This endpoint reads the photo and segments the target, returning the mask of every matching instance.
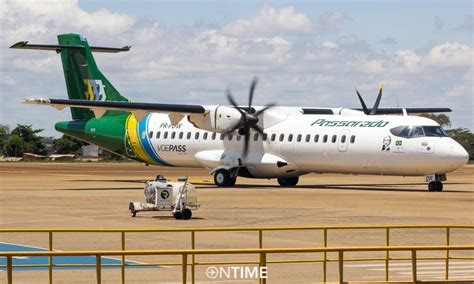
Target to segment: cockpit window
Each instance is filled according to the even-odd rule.
[[[400,137],[406,138],[425,137],[446,137],[447,135],[445,131],[439,126],[399,126],[394,128],[390,129],[390,132],[394,135]]]
[[[423,126],[424,132],[425,132],[425,136],[438,137],[446,137],[447,135],[447,134],[442,127],[438,126]]]

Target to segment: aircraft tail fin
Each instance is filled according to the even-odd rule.
[[[114,53],[130,50],[129,46],[118,48],[101,47],[89,46],[86,38],[78,34],[66,34],[58,35],[58,41],[59,45],[49,45],[29,44],[25,41],[14,44],[11,48],[55,51],[60,54],[66,83],[69,100],[76,100],[129,102],[129,100],[121,95],[117,90],[102,73],[97,66],[93,56],[92,52],[103,52]],[[93,111],[89,109],[79,108],[71,108],[72,117],[74,120],[79,119],[89,119],[95,117]],[[123,111],[110,110],[105,115],[123,114]]]

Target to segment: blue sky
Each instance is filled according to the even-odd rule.
[[[58,56],[54,53],[11,50],[6,47],[19,40],[28,40],[33,43],[55,43],[57,33],[76,32],[86,35],[92,45],[114,46],[133,45],[132,50],[124,54],[96,54],[96,60],[101,69],[123,95],[135,101],[198,103],[208,104],[225,103],[224,90],[228,87],[244,102],[248,85],[254,74],[262,77],[257,92],[257,103],[277,102],[281,105],[297,105],[359,107],[352,86],[357,85],[370,105],[376,96],[378,84],[384,81],[385,91],[382,106],[403,106],[412,107],[447,106],[455,111],[450,114],[454,127],[465,127],[473,129],[473,1],[116,1],[7,1],[0,4],[2,32],[0,36],[1,52],[0,89],[2,98],[1,123],[13,126],[17,123],[30,124],[45,129],[45,135],[59,135],[54,129],[54,121],[70,119],[67,110],[59,112],[51,108],[27,106],[18,103],[21,99],[31,97],[66,97],[65,85]]]

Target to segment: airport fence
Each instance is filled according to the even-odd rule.
[[[449,282],[449,261],[454,259],[463,260],[474,260],[472,256],[474,245],[451,245],[451,235],[453,230],[469,230],[471,235],[474,225],[392,225],[388,226],[303,226],[281,227],[244,227],[222,228],[167,228],[145,229],[0,229],[0,233],[48,233],[49,251],[18,251],[0,252],[0,257],[5,257],[7,261],[3,266],[6,270],[8,283],[12,283],[13,277],[13,268],[18,267],[48,267],[49,283],[53,283],[53,267],[95,266],[97,282],[101,284],[102,276],[102,267],[121,267],[121,283],[125,283],[125,275],[126,267],[141,266],[151,267],[156,266],[182,266],[182,280],[185,284],[188,279],[187,268],[190,267],[190,282],[195,283],[195,267],[201,265],[224,265],[255,264],[262,267],[272,264],[299,263],[322,263],[322,282],[327,282],[328,263],[337,263],[339,282],[344,282],[344,263],[356,261],[385,261],[385,281],[390,281],[390,262],[397,261],[411,261],[412,281],[417,282],[417,261],[428,260],[444,260],[444,279]],[[119,233],[121,238],[121,250],[58,251],[54,251],[54,236],[61,233]],[[159,233],[162,232],[189,232],[191,249],[179,250],[126,250],[126,235],[132,233]],[[196,249],[196,235],[201,232],[256,232],[258,236],[258,248],[228,249]],[[264,248],[264,233],[273,231],[322,231],[322,247],[288,248]],[[382,230],[385,235],[385,244],[381,246],[360,246],[334,247],[328,246],[331,231],[340,231],[342,230]],[[441,229],[445,235],[445,244],[434,246],[391,246],[391,236],[394,230],[406,230],[407,229]],[[181,255],[181,262],[139,263],[125,263],[126,256],[174,255]],[[196,261],[196,255],[243,255],[259,255],[258,261]],[[95,256],[96,264],[53,264],[53,258],[57,256]],[[323,257],[316,259],[289,259],[267,260],[267,255],[296,254],[307,254],[310,253],[320,253]],[[13,264],[13,257],[33,257],[41,256],[50,258],[48,264],[36,264],[18,265]],[[344,254],[354,252],[385,252],[385,257],[344,257]],[[101,256],[121,256],[121,264],[102,264]],[[420,256],[416,254],[421,251],[439,251],[444,252],[444,256]],[[411,252],[410,257],[394,257],[390,254],[399,251]],[[452,256],[451,251],[466,251],[471,253],[467,256]],[[334,258],[327,257],[329,253],[336,253],[338,257]],[[258,282],[265,283],[267,279],[261,278]]]

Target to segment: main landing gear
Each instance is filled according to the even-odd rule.
[[[280,186],[287,187],[291,187],[296,186],[299,180],[299,177],[290,177],[288,178],[279,178],[277,179]]]
[[[231,172],[227,170],[222,169],[218,169],[214,174],[214,179],[215,185],[217,185],[219,187],[232,187],[235,185],[237,176],[231,175]]]

